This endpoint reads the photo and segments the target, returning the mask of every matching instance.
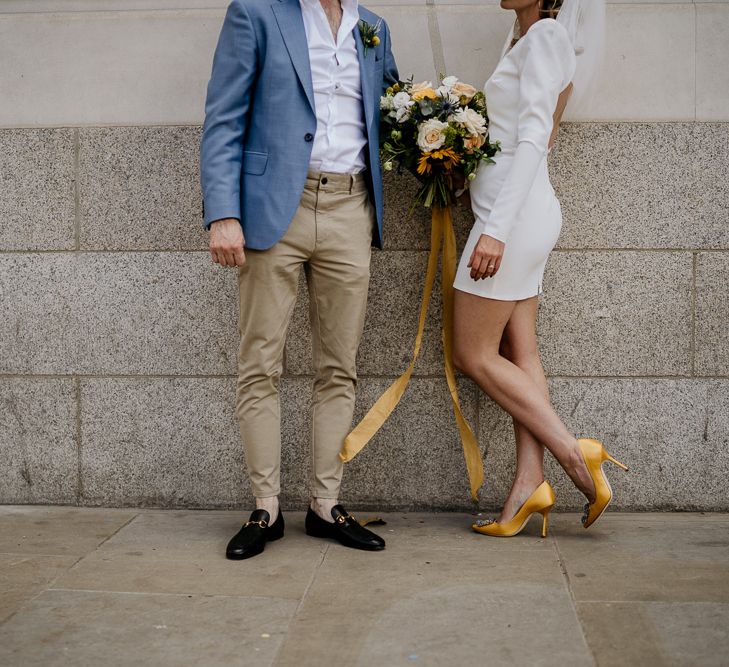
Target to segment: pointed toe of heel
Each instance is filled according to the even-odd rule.
[[[586,504],[581,521],[583,526],[586,530],[599,519],[606,510],[613,497],[613,492],[608,479],[602,468],[602,464],[606,461],[613,463],[625,471],[628,471],[628,467],[610,455],[599,440],[587,438],[577,440],[588,471],[592,479],[595,489],[595,502]]]

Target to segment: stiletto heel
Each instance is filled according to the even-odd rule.
[[[586,438],[577,440],[588,471],[595,487],[595,503],[586,503],[582,519],[583,527],[587,528],[600,518],[612,500],[613,494],[610,484],[601,466],[606,461],[610,461],[627,472],[628,467],[617,460],[608,453],[601,442],[595,439]]]
[[[625,471],[629,470],[628,466],[625,465],[620,462],[610,455],[607,451],[603,450],[604,452],[605,459],[611,462],[619,467]]]
[[[542,538],[546,538],[548,533],[548,515],[552,508],[550,507],[542,511],[543,520],[542,529]]]
[[[522,531],[531,516],[537,512],[543,515],[542,537],[546,537],[547,533],[548,515],[554,505],[555,499],[554,491],[547,481],[543,481],[523,504],[511,520],[502,524],[492,520],[479,521],[472,525],[473,530],[481,534],[499,537],[510,537],[516,535]]]

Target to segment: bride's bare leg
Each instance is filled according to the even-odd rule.
[[[595,501],[594,485],[587,469],[576,441],[559,418],[537,383],[523,370],[499,354],[499,348],[503,333],[516,307],[516,302],[510,302],[487,299],[456,290],[454,302],[454,362],[457,368],[470,377],[496,402],[518,422],[523,425],[552,453],[580,491],[584,493],[590,503]]]
[[[536,335],[536,320],[539,297],[517,302],[503,333],[500,348],[500,354],[525,372],[540,390],[545,398],[549,400],[548,386],[538,353]],[[513,419],[516,445],[516,474],[508,496],[505,501],[498,522],[503,523],[509,521],[532,493],[544,480],[543,470],[544,448],[525,425]]]

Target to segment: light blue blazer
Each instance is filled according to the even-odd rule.
[[[233,0],[228,8],[214,58],[211,78],[208,86],[201,149],[201,175],[204,226],[223,218],[238,218],[241,222],[248,249],[269,249],[283,237],[298,207],[303,191],[316,129],[313,89],[306,36],[299,0]],[[366,56],[358,26],[354,30],[360,65],[364,110],[368,140],[367,182],[378,220],[372,244],[382,247],[383,194],[379,152],[379,99],[384,89],[398,80],[398,74],[390,46],[390,33],[383,21],[379,46],[368,48]],[[360,19],[374,25],[380,17],[360,6]]]

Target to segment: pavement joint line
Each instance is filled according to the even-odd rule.
[[[139,515],[138,511],[126,521],[119,527],[109,535],[105,538],[93,549],[89,551],[83,556],[81,560],[94,553],[97,551],[112,538],[118,534],[122,530],[132,523]],[[78,562],[72,566],[75,567]]]
[[[553,534],[550,538],[553,544],[556,553],[559,566],[569,598],[572,609],[580,628],[580,633],[587,652],[590,656],[594,665],[597,665],[597,660],[587,639],[581,617],[578,610],[577,603],[573,592],[569,575],[559,547],[557,537]]]
[[[95,589],[56,587],[46,587],[45,591],[49,591],[79,593],[124,595],[145,596],[160,596],[179,597],[204,599],[211,598],[228,598],[233,599],[240,598],[254,600],[274,600],[293,601],[297,599],[278,596],[248,595],[232,595],[193,593],[167,592],[165,591],[134,591]]]
[[[41,588],[36,594],[31,596],[19,604],[17,609],[12,612],[4,619],[0,623],[0,627],[11,619],[28,605],[33,602],[44,593],[52,589],[53,584],[60,577],[68,572],[88,554],[86,553],[78,556],[74,562],[61,572],[58,572],[45,587]],[[31,557],[36,557],[40,554],[21,554]]]
[[[309,591],[313,585],[331,546],[326,542],[320,552],[320,556],[318,561],[315,565],[309,580],[304,590],[294,611],[288,620],[284,636],[275,653],[270,665],[276,665],[279,656],[283,649],[290,631],[291,625],[296,618],[303,606]]]

